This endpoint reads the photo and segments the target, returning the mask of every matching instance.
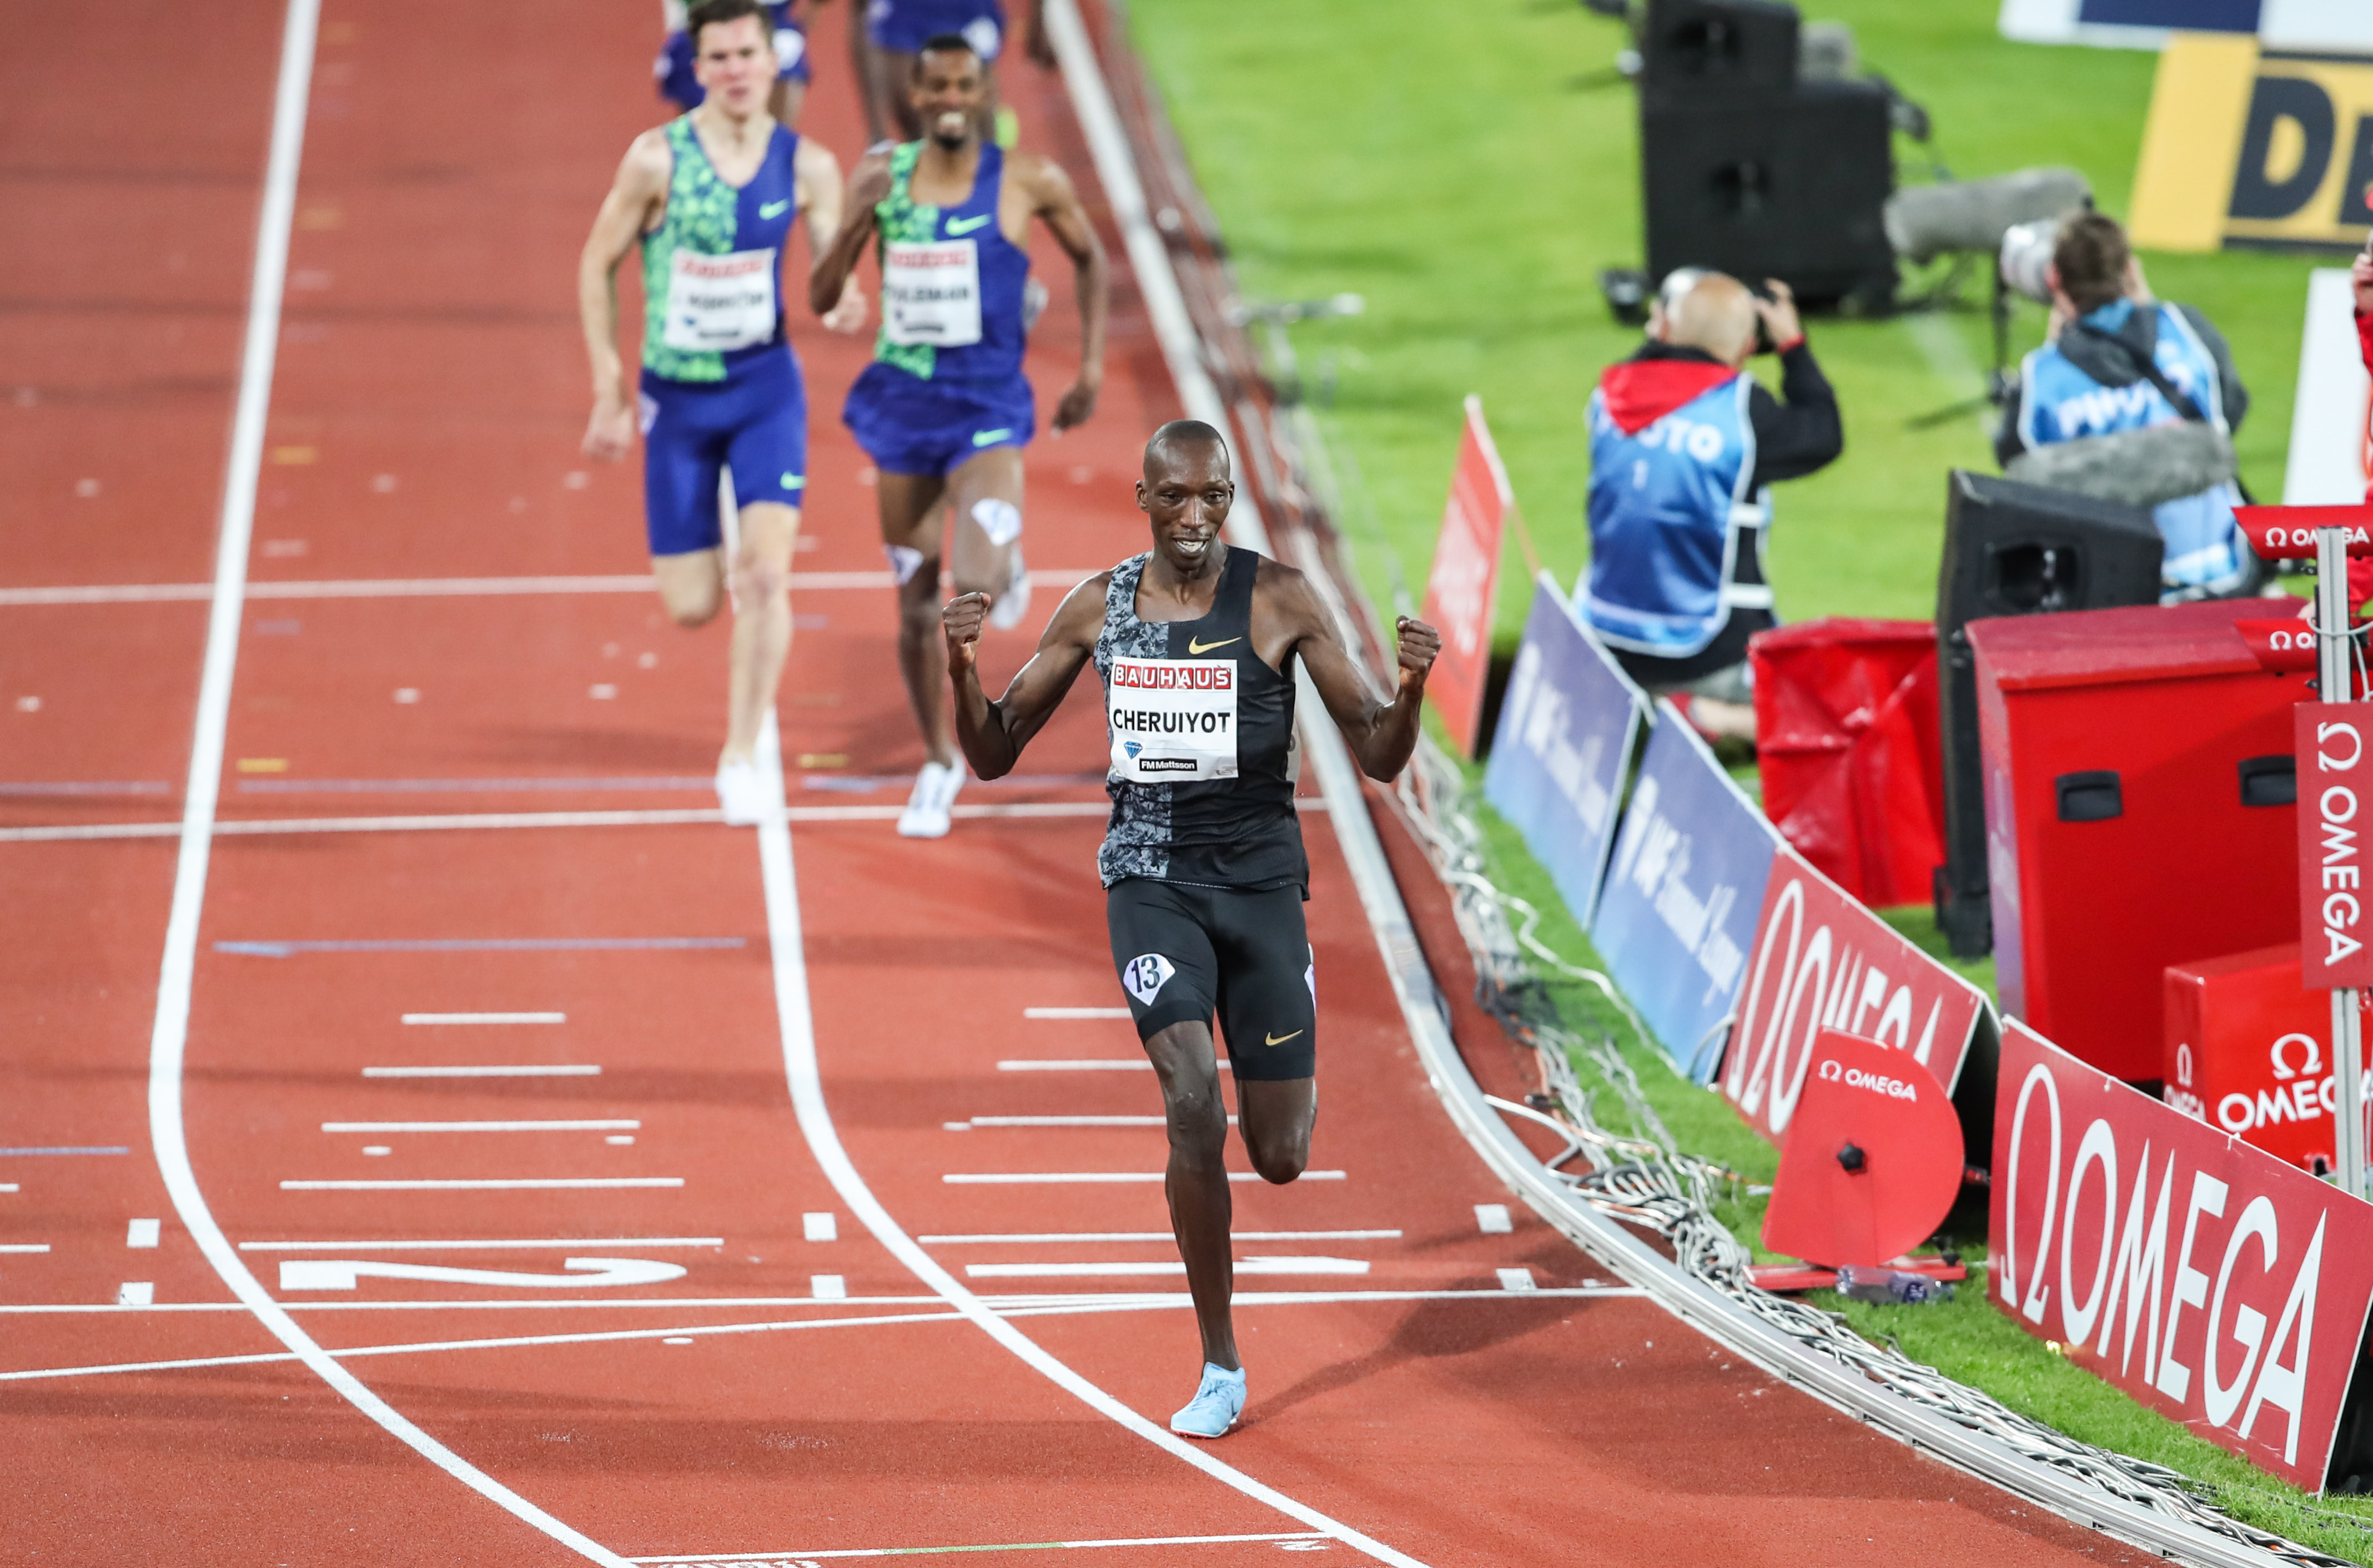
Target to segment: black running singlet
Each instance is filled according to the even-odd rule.
[[[1212,610],[1198,620],[1149,623],[1135,613],[1137,591],[1150,556],[1140,555],[1115,567],[1093,660],[1105,685],[1112,751],[1106,788],[1114,805],[1098,861],[1105,887],[1130,877],[1248,891],[1308,884],[1308,866],[1292,801],[1298,763],[1293,731],[1295,692],[1291,657],[1284,674],[1267,666],[1251,646],[1251,600],[1261,557],[1243,548],[1227,547]]]

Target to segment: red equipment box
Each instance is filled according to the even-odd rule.
[[[2332,1165],[2336,1098],[2329,993],[2302,988],[2297,943],[2170,967],[2165,972],[2163,1099],[2172,1107],[2303,1168],[2324,1175]],[[2367,1018],[2359,1038],[2373,1042],[2373,1018]]]
[[[1754,636],[1748,647],[1755,697],[1758,761],[1765,813],[1793,847],[1846,891],[1874,908],[1929,902],[1934,871],[1943,861],[1944,812],[1935,628],[1931,622],[1826,617]]]
[[[2235,600],[1977,621],[1968,630],[1975,654],[1998,989],[2002,1008],[2102,1072],[2133,1082],[2161,1074],[2163,974],[2168,966],[2298,938],[2291,707],[2309,695],[2302,678],[2263,673],[2231,622],[2265,615],[2264,601]]]

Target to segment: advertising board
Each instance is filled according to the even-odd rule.
[[[1422,616],[1441,633],[1442,645],[1427,685],[1427,695],[1462,754],[1475,755],[1489,671],[1492,614],[1503,527],[1514,505],[1512,489],[1485,423],[1479,397],[1466,399],[1464,432],[1426,589]]]
[[[2068,1358],[2222,1446],[2308,1490],[2321,1490],[2373,1299],[2373,1207],[2236,1138],[2225,1135],[2092,1068],[2016,1023],[2004,1025],[1991,1187],[1989,1298],[2030,1334],[2063,1345]]]
[[[1775,830],[1669,703],[1661,702],[1592,920],[1591,935],[1609,973],[1631,1000],[1659,1045],[1698,1083],[1708,1083],[1717,1067],[1746,966],[1746,956],[1780,842]]]
[[[1485,798],[1518,830],[1549,873],[1578,924],[1589,925],[1617,826],[1625,776],[1648,702],[1572,611],[1552,580],[1544,576],[1538,583],[1498,721],[1485,775]]]
[[[1748,975],[1721,1084],[1724,1094],[1756,1132],[1776,1144],[1783,1143],[1805,1087],[1818,1040],[1824,1029],[1841,1030],[1908,1053],[1948,1095],[1956,1088],[1977,1024],[1987,1005],[1981,993],[1923,953],[1788,847],[1782,848],[1771,865],[1749,953]]]

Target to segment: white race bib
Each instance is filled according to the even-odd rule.
[[[718,255],[695,253],[680,248],[672,252],[662,341],[670,349],[722,352],[755,346],[772,339],[779,314],[777,297],[777,250],[772,248]]]
[[[901,345],[966,346],[981,342],[980,286],[976,241],[965,238],[927,242],[893,241],[885,245],[883,261],[884,330],[891,343]]]
[[[1115,657],[1105,685],[1113,774],[1140,784],[1195,782],[1237,777],[1237,710],[1236,668],[1233,660],[1163,660]]]

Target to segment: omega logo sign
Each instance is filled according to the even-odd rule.
[[[2300,703],[2295,713],[2295,753],[2299,786],[2300,918],[2303,981],[2309,989],[2344,989],[2373,983],[2373,954],[2367,950],[2365,933],[2364,837],[2373,789],[2373,756],[2367,756],[2367,733],[2373,704]]]

